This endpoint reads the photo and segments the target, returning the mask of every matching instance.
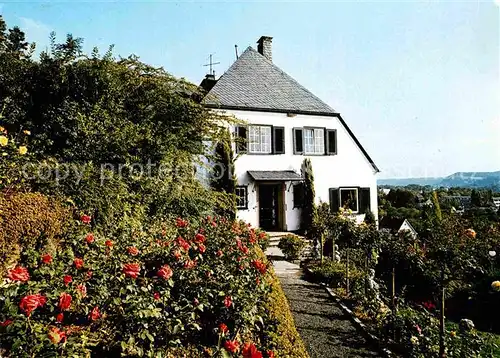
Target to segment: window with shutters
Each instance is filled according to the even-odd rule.
[[[358,188],[340,188],[339,191],[340,200],[339,202],[340,206],[344,208],[345,209],[349,209],[356,213],[360,210],[357,209],[359,208],[358,204]]]
[[[248,149],[249,153],[270,154],[272,151],[272,136],[271,134],[272,130],[272,126],[249,126],[248,131]]]
[[[304,154],[325,154],[325,149],[324,128],[303,128],[304,144]]]
[[[327,129],[326,132],[326,154],[331,155],[337,154],[337,131],[334,129]]]
[[[237,208],[240,209],[248,209],[248,187],[246,186],[236,186],[235,191]]]
[[[276,154],[284,154],[285,152],[285,131],[284,127],[274,127],[273,125],[273,153]]]

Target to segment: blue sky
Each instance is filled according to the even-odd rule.
[[[207,70],[208,55],[212,53],[221,64],[215,67],[217,74],[222,74],[235,59],[234,44],[238,44],[240,53],[248,46],[253,46],[261,35],[273,36],[273,62],[342,114],[344,118],[381,170],[380,177],[439,176],[459,171],[481,171],[500,170],[500,29],[498,1],[424,2],[249,2],[71,2],[12,2],[0,0],[0,11],[10,26],[19,25],[27,34],[28,40],[36,42],[39,49],[46,48],[50,31],[55,31],[61,41],[67,32],[84,39],[86,52],[97,46],[104,52],[111,43],[115,45],[115,54],[125,56],[136,53],[144,62],[163,67],[172,74],[199,83]]]

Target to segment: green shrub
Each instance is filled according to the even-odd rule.
[[[285,256],[286,260],[297,260],[306,246],[306,242],[301,238],[296,235],[290,234],[281,238],[279,242],[278,246]]]
[[[333,287],[345,287],[346,275],[346,266],[344,262],[339,262],[329,259],[325,259],[323,264],[319,263],[313,264],[309,267],[317,279]],[[349,269],[349,274],[350,284],[354,292],[360,291],[364,286],[364,280],[365,274],[351,262]]]
[[[10,194],[0,193],[0,276],[4,276],[5,268],[15,263],[20,257],[21,252],[26,254],[33,250],[42,250],[52,252],[57,248],[60,237],[64,232],[68,221],[70,212],[55,200],[37,193],[16,193]]]

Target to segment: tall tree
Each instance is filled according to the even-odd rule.
[[[21,31],[19,27],[16,26],[11,29],[9,29],[6,38],[7,51],[13,53],[17,54],[21,54],[28,49],[28,43],[25,38],[25,32]]]
[[[311,162],[309,158],[304,158],[301,169],[304,180],[304,205],[302,209],[301,222],[302,228],[305,232],[307,236],[309,231],[310,232],[312,228],[316,210],[315,199],[314,176]]]

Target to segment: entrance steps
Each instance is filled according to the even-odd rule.
[[[301,259],[307,259],[311,257],[312,253],[313,246],[311,241],[306,239],[304,236],[298,235],[292,232],[266,232],[269,236],[269,246],[265,253],[269,256],[283,256],[278,246],[280,239],[290,234],[298,236],[302,239],[307,241],[307,244],[301,256]]]

